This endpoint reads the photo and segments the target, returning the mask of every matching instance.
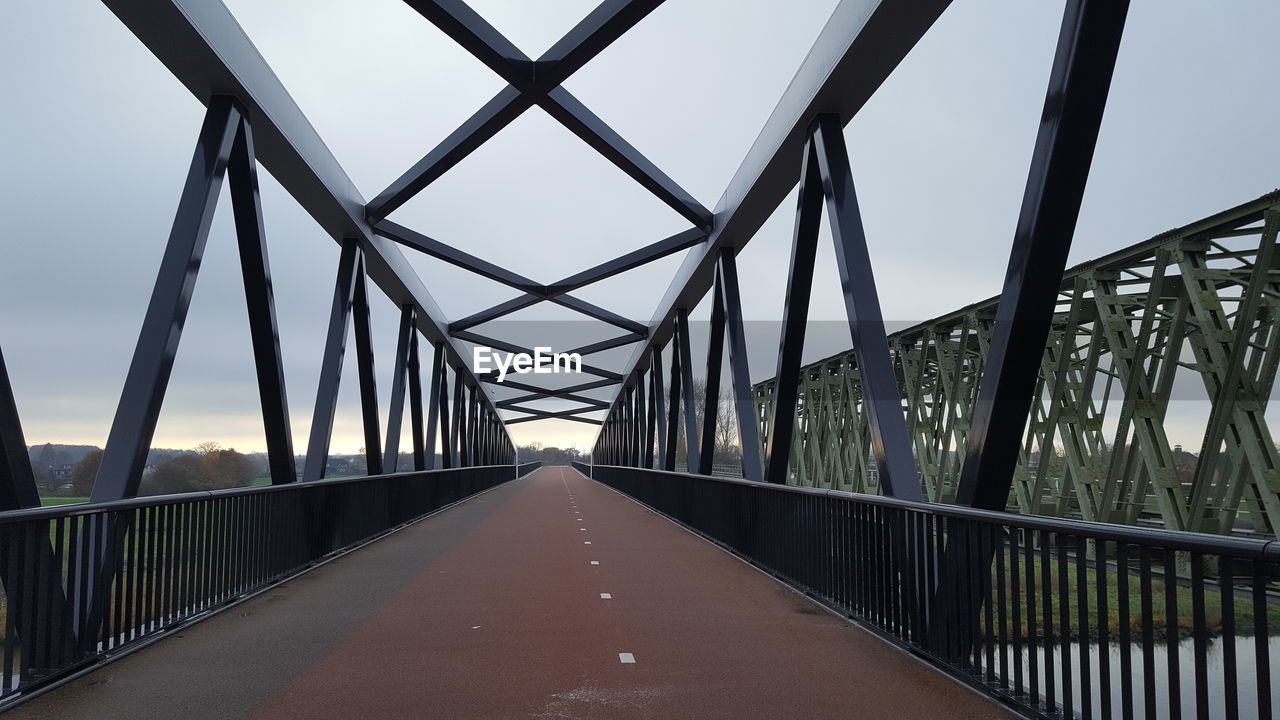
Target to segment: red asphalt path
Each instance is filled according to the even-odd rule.
[[[567,468],[552,467],[484,494],[276,588],[266,594],[17,708],[11,717],[477,718],[1005,718],[1006,711],[645,508]]]

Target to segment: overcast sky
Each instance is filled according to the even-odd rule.
[[[104,443],[173,215],[204,109],[101,4],[90,0],[4,0],[0,8],[0,206],[4,246],[0,261],[0,339],[30,442]],[[958,0],[845,130],[885,316],[898,324],[924,320],[999,292],[1064,3],[1045,0]],[[1134,0],[1072,253],[1077,263],[1269,192],[1280,183],[1274,28],[1280,25],[1280,4],[1267,0]],[[836,0],[670,0],[566,83],[577,96],[707,207],[713,206],[833,8]],[[236,17],[366,198],[375,196],[503,86],[502,81],[398,0],[226,0]],[[393,215],[393,220],[545,283],[685,229],[686,222],[535,107]],[[212,439],[246,451],[264,448],[229,204],[224,191],[154,445],[181,448]],[[265,171],[262,190],[296,448],[304,452],[339,249]],[[777,320],[781,310],[795,198],[788,197],[739,258],[748,320]],[[593,7],[591,0],[473,0],[475,8],[531,57],[546,49]],[[574,294],[646,323],[684,255],[677,255]],[[432,259],[410,258],[443,310],[454,319],[512,297],[512,291]],[[512,316],[527,343],[543,335],[594,340],[611,332],[546,304]],[[511,426],[517,441],[590,447],[593,426],[550,420]],[[375,291],[374,329],[384,415],[389,392],[397,309]],[[348,363],[332,449],[352,453],[361,443],[353,361]],[[843,314],[828,241],[820,246],[812,319],[839,320]],[[1196,447],[1205,404],[1189,401],[1170,427],[1171,440]],[[805,357],[814,359],[849,346],[838,323],[822,323],[810,335]],[[773,342],[766,337],[751,370],[755,380],[773,375]],[[630,349],[595,356],[587,361],[621,370]]]

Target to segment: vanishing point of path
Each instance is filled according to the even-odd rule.
[[[996,705],[805,599],[714,546],[569,468],[551,467],[495,489],[389,536],[17,708],[5,720],[33,718],[394,718],[890,718],[1008,718]]]

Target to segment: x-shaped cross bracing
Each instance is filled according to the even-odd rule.
[[[712,214],[562,86],[564,81],[657,7],[663,0],[610,0],[601,4],[537,60],[530,59],[462,0],[405,0],[407,4],[507,81],[508,85],[455,131],[366,206],[366,217],[375,232],[399,243],[523,292],[516,297],[450,324],[449,331],[455,337],[515,352],[526,350],[466,330],[546,300],[628,331],[626,335],[584,346],[572,352],[597,352],[646,339],[649,327],[568,294],[575,290],[704,242],[712,224]],[[549,285],[543,285],[385,219],[389,215],[535,104],[690,222],[695,227]],[[546,390],[533,387],[532,394],[499,405],[532,414],[523,421],[543,417],[569,417],[576,413],[599,409],[600,402],[574,395],[571,389]],[[590,403],[589,407],[549,414],[516,405],[516,401],[555,397]],[[620,374],[584,365],[583,370],[615,384],[623,379]]]

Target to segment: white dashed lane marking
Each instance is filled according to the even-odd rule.
[[[589,562],[592,565],[598,565],[600,564],[599,561],[593,560]]]
[[[636,661],[634,655],[631,653],[623,652],[618,654],[619,656],[620,663],[625,664],[635,664]]]
[[[603,599],[612,599],[612,595],[609,593],[600,593],[600,598]]]

